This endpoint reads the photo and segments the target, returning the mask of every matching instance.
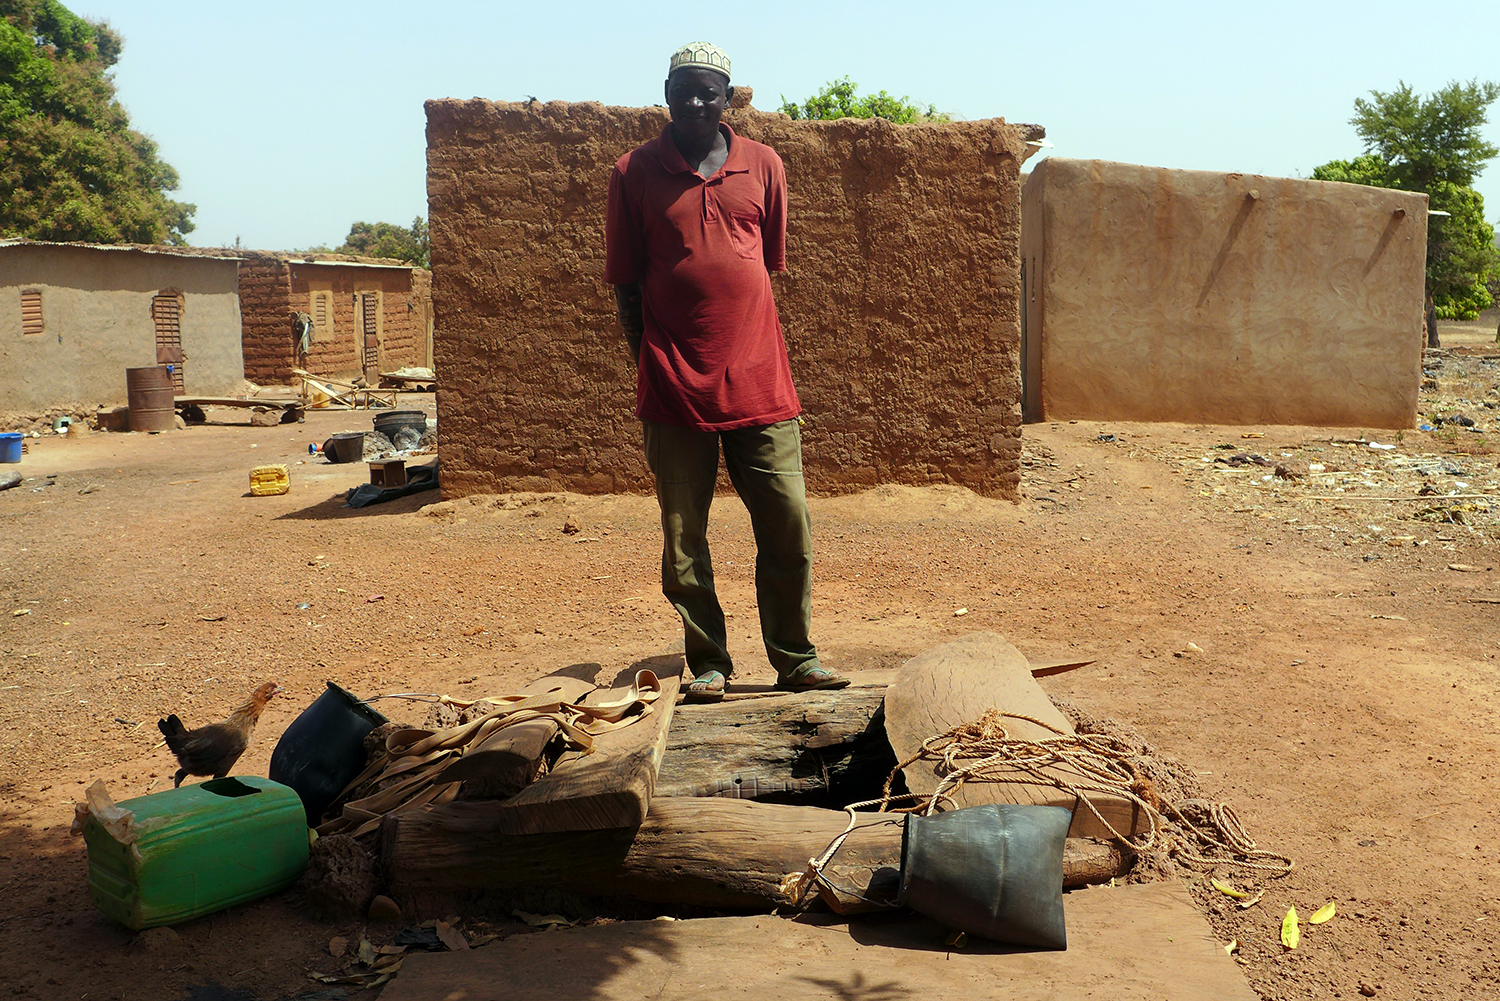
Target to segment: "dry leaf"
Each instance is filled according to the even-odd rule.
[[[1473,565],[1458,563],[1448,564],[1448,569],[1461,572],[1480,572],[1481,568]]]
[[[475,626],[462,631],[462,635],[466,637],[476,636],[486,632],[485,627],[479,626]]]
[[[469,944],[463,933],[446,922],[440,920],[434,928],[441,942],[451,951],[463,951],[469,949]]]
[[[514,910],[512,915],[530,926],[543,928],[555,926],[572,927],[575,922],[559,914],[548,914],[544,915],[527,912],[520,910]]]
[[[1294,905],[1288,911],[1283,920],[1281,930],[1281,941],[1284,947],[1289,950],[1296,950],[1300,940],[1300,932],[1297,913]]]
[[[1242,439],[1260,439],[1265,437],[1264,433],[1258,432],[1246,432],[1241,435]]]
[[[1237,889],[1230,884],[1226,882],[1221,881],[1216,878],[1211,878],[1211,883],[1215,889],[1228,896],[1241,900],[1249,898],[1251,894]]]
[[[1235,951],[1239,949],[1239,944],[1236,938],[1223,947],[1226,954],[1232,955]]]
[[[31,609],[27,608],[23,608],[12,611],[12,617],[17,617],[31,614]]]
[[[1310,916],[1308,920],[1310,924],[1320,924],[1325,922],[1332,918],[1336,913],[1336,908],[1334,903],[1330,902],[1319,909]]]
[[[343,956],[347,947],[347,939],[342,936],[336,936],[331,938],[328,945],[328,950],[331,957],[338,958]]]
[[[373,965],[375,955],[373,947],[368,939],[361,939],[358,948],[357,956],[359,962],[367,966]]]
[[[1260,902],[1264,895],[1263,891],[1247,899],[1240,901],[1238,905],[1240,909],[1247,909],[1256,905]]]
[[[366,599],[367,603],[371,603],[383,600],[385,599],[385,594],[372,594]]]

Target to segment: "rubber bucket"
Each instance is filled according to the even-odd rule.
[[[999,942],[1050,949],[1067,949],[1062,895],[1064,846],[1072,818],[1071,811],[1058,807],[1004,804],[987,804],[930,816],[908,815],[904,828],[899,902],[949,927]]]
[[[427,417],[423,411],[389,411],[373,418],[373,430],[392,440],[404,428],[412,428],[420,437],[427,431]]]
[[[347,432],[333,435],[323,444],[323,451],[329,462],[336,463],[359,462],[363,457],[363,448],[366,432]]]
[[[0,433],[0,463],[17,463],[21,462],[23,434],[15,432]]]
[[[325,810],[367,764],[362,740],[375,727],[388,722],[385,717],[333,682],[328,680],[326,689],[284,732],[273,751],[268,774],[271,779],[294,789],[303,803],[309,827],[317,827]]]

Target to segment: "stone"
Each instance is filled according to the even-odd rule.
[[[18,485],[24,480],[20,473],[12,471],[8,471],[0,474],[0,490],[4,490],[12,488]]]
[[[165,926],[148,929],[140,933],[133,942],[132,946],[140,951],[151,953],[155,953],[175,951],[184,947],[180,935],[173,929]]]
[[[398,922],[402,917],[401,909],[392,898],[384,895],[376,895],[370,903],[368,916],[371,921],[382,922]]]

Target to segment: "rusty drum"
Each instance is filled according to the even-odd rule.
[[[165,365],[126,369],[128,410],[130,431],[169,431],[175,429],[174,387],[171,375]]]

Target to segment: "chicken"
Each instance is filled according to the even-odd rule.
[[[174,713],[157,723],[166,743],[181,765],[174,778],[174,788],[179,787],[183,779],[190,775],[224,778],[247,748],[254,728],[268,701],[282,690],[274,681],[262,685],[224,721],[188,730]]]

